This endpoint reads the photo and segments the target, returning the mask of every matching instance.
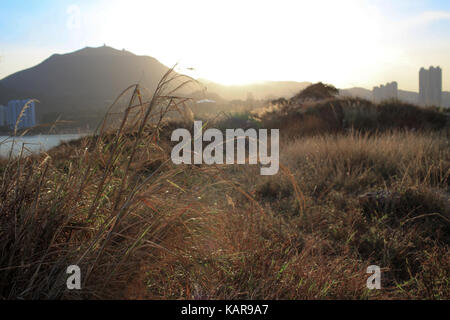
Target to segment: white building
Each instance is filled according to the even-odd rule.
[[[378,87],[374,87],[372,92],[373,96],[373,102],[375,103],[379,103],[387,100],[398,99],[398,86],[397,82],[390,82],[392,83],[388,83],[385,85],[381,85]]]
[[[201,99],[203,100],[199,100],[195,103],[199,104],[208,103],[216,103],[216,101],[208,99]]]
[[[423,106],[442,106],[442,70],[439,66],[435,68],[432,65],[428,70],[423,68],[420,69],[419,74],[419,104]]]
[[[24,108],[25,104],[31,100],[29,98],[25,100],[12,100],[8,102],[8,107],[7,105],[5,115],[6,121],[5,125],[12,129],[15,128],[18,119],[21,113]],[[28,128],[36,125],[35,106],[35,102],[31,101],[28,105],[18,123],[18,129]]]

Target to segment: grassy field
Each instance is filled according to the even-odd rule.
[[[375,106],[364,100],[331,98],[318,103],[285,102],[260,116],[240,115],[237,123],[232,117],[207,124],[218,128],[248,125],[281,128],[280,171],[276,176],[260,176],[258,166],[243,165],[221,166],[193,165],[175,165],[170,161],[171,131],[181,126],[192,128],[191,122],[177,123],[164,122],[165,113],[182,108],[186,100],[175,96],[165,85],[171,76],[167,75],[150,100],[143,100],[138,87],[130,87],[131,98],[114,131],[101,127],[98,134],[65,144],[41,155],[2,160],[0,167],[0,299],[97,299],[101,298],[146,299],[450,299],[450,188],[450,149],[445,116],[436,110],[426,110],[393,102]],[[80,265],[82,272],[82,291],[66,290],[66,267],[73,264]],[[366,268],[374,264],[382,267],[382,290],[368,290]]]

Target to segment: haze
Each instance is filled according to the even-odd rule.
[[[121,1],[24,1],[18,1],[3,1],[0,5],[0,78],[20,70],[34,66],[52,54],[69,52],[88,46],[96,47],[105,43],[111,47],[122,48],[137,54],[153,56],[169,67],[178,62],[181,70],[195,76],[226,84],[239,84],[268,80],[319,81],[330,83],[342,88],[358,86],[367,88],[390,81],[397,81],[401,89],[418,91],[418,71],[421,66],[440,65],[443,70],[443,90],[450,90],[450,3],[446,1],[343,1],[146,1],[135,0]],[[186,68],[195,68],[194,73]]]

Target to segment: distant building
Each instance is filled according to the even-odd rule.
[[[209,99],[201,99],[203,100],[199,100],[195,103],[199,104],[208,103],[216,103],[216,101]]]
[[[2,105],[0,105],[0,127],[2,127],[6,126],[6,107]]]
[[[6,122],[5,125],[12,129],[15,128],[18,119],[21,113],[24,108],[25,104],[29,103],[17,125],[18,129],[28,128],[36,125],[35,106],[35,101],[28,102],[31,100],[29,99],[25,100],[12,100],[8,102],[8,106],[6,107],[5,118]]]
[[[398,86],[397,82],[390,82],[392,83],[388,83],[385,85],[381,85],[378,87],[374,87],[372,92],[373,96],[373,100],[375,103],[379,103],[386,100],[397,99],[398,99]]]
[[[423,68],[420,69],[419,74],[419,104],[423,106],[442,106],[442,70],[439,66],[435,68],[432,65],[428,70]]]

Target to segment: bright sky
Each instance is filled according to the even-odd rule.
[[[174,1],[124,0],[1,0],[0,5],[0,78],[35,65],[54,53],[67,53],[88,46],[96,47],[105,44],[141,55],[151,55],[170,67],[178,61],[182,67],[196,68],[195,76],[226,84],[237,84],[265,80],[321,81],[333,84],[341,88],[359,86],[368,88],[390,81],[397,81],[401,89],[418,91],[418,71],[421,66],[440,65],[443,70],[443,87],[450,92],[450,1],[400,0],[327,0],[293,1],[273,0]]]

